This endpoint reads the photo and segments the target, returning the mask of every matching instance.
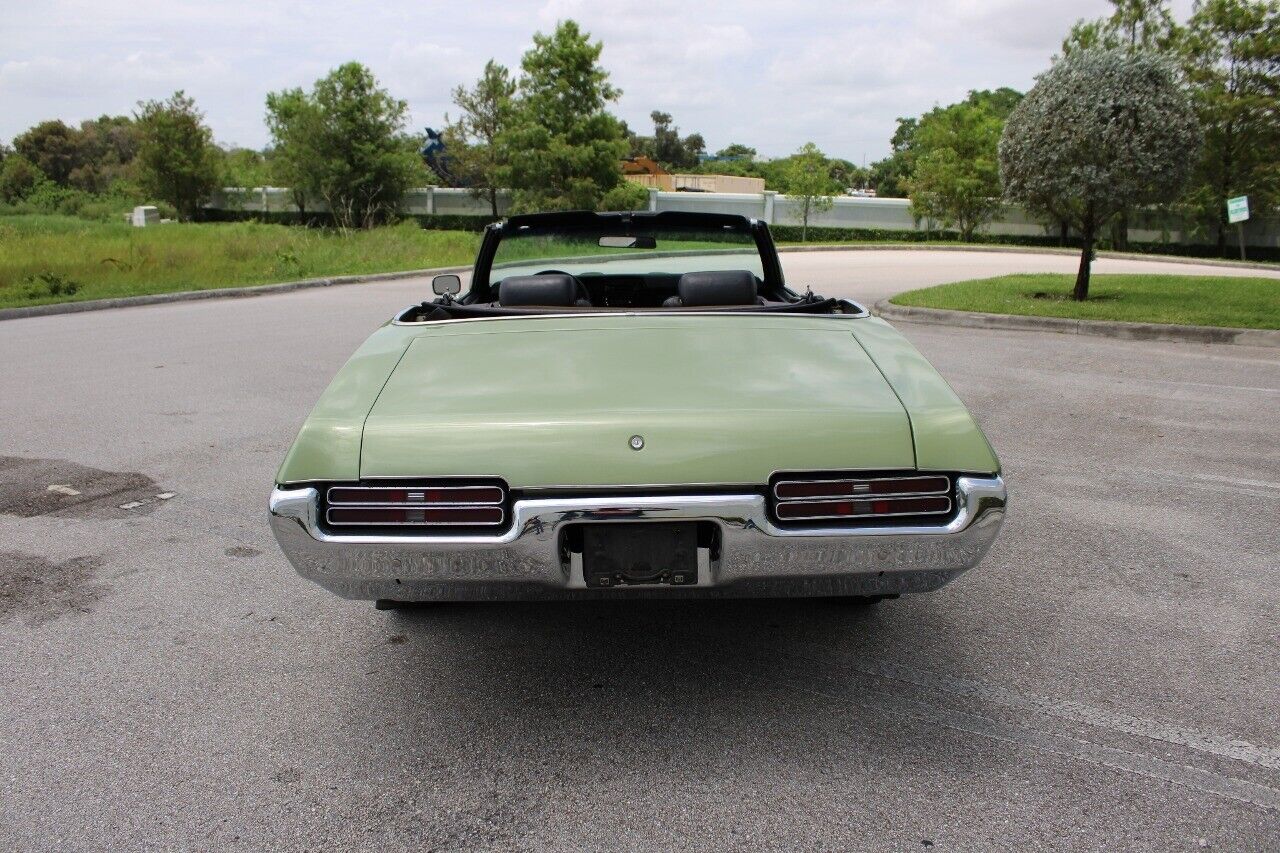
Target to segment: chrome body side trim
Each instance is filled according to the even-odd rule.
[[[328,533],[319,524],[319,495],[316,488],[274,489],[270,499],[270,524],[284,552],[299,573],[343,597],[354,599],[441,600],[518,600],[552,598],[583,598],[787,595],[800,596],[866,594],[923,591],[941,586],[978,564],[998,534],[1005,513],[1006,490],[1000,476],[960,476],[956,480],[957,514],[946,523],[903,526],[833,526],[781,527],[771,521],[765,496],[756,493],[671,496],[628,495],[517,499],[512,506],[513,522],[505,532],[489,535]],[[562,534],[569,525],[596,523],[643,523],[647,521],[706,521],[719,529],[718,548],[699,550],[708,570],[695,587],[634,586],[606,590],[588,589],[582,576],[581,560],[566,550]]]

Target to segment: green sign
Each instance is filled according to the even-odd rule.
[[[1227,199],[1227,207],[1228,221],[1232,224],[1245,221],[1249,219],[1248,196],[1241,196]]]

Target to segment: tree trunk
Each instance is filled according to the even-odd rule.
[[[496,219],[499,215],[497,197],[497,188],[490,188],[489,193],[492,211],[492,214]]]
[[[1088,296],[1088,292],[1095,235],[1095,228],[1091,225],[1083,231],[1082,236],[1083,246],[1079,268],[1072,295],[1074,301],[1085,301]]]
[[[1113,248],[1119,251],[1128,251],[1129,210],[1123,210],[1116,217],[1113,222]]]

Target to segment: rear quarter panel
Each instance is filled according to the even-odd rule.
[[[854,336],[879,368],[898,396],[909,415],[912,427],[918,469],[992,474],[1000,472],[1000,462],[985,436],[963,403],[943,378],[919,351],[888,323],[878,318],[866,318],[855,321],[852,326]]]

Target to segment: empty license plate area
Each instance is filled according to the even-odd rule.
[[[650,585],[695,585],[698,577],[698,524],[693,522],[589,524],[581,525],[583,578],[588,587],[606,587],[643,584]]]

